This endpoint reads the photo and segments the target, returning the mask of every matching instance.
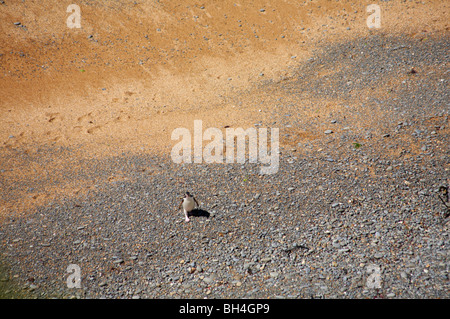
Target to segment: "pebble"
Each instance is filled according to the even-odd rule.
[[[38,286],[34,284],[31,284],[27,287],[31,290],[29,291],[32,291],[38,288]]]
[[[214,274],[209,275],[211,276],[205,277],[204,276],[203,281],[208,284],[210,284],[215,281],[217,276]]]
[[[331,134],[334,132],[331,130],[328,130],[324,131],[324,134]]]
[[[188,270],[189,274],[193,274],[196,270],[196,268],[194,267],[189,267]]]

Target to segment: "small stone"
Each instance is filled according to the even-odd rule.
[[[278,272],[270,272],[269,276],[270,274],[270,277],[275,278],[276,278],[280,275],[279,274]]]
[[[212,274],[208,277],[203,278],[203,281],[208,284],[212,283],[216,278],[216,275],[214,274]]]
[[[383,254],[379,252],[377,253],[375,253],[374,258],[379,259],[383,257]]]
[[[34,284],[30,284],[29,287],[30,290],[33,291],[38,288],[38,286]]]
[[[244,269],[247,269],[254,265],[254,263],[252,262],[246,262],[248,263],[244,263]]]
[[[324,134],[331,134],[334,132],[331,130],[328,130],[324,131]]]

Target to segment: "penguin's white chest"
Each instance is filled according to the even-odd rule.
[[[183,209],[187,212],[189,212],[194,209],[195,203],[193,199],[191,198],[184,198],[183,203]]]

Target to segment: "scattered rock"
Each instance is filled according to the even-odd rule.
[[[273,278],[278,278],[279,274],[279,272],[273,271],[275,272],[270,272],[270,277]]]

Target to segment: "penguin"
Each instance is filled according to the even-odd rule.
[[[188,222],[190,221],[188,214],[191,211],[195,208],[195,203],[199,208],[199,205],[196,199],[188,192],[186,192],[184,197],[183,197],[179,207],[178,210],[182,208],[180,207],[183,207],[183,209],[185,217],[185,221]]]

